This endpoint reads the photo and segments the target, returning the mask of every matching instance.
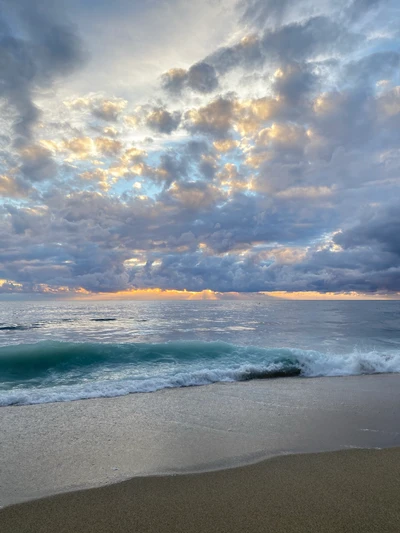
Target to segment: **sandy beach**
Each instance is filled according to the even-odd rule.
[[[400,529],[400,448],[383,450],[352,450],[337,452],[279,457],[249,466],[200,474],[139,478],[105,487],[65,494],[9,507],[0,512],[1,529],[3,533],[116,533],[139,532],[143,533],[176,532],[196,533],[205,531],[219,533],[260,532],[287,533],[291,532],[318,533],[397,533]]]
[[[400,426],[398,411],[400,403],[400,375],[382,375],[308,379],[294,378],[213,385],[206,387],[166,390],[150,394],[135,394],[124,397],[4,408],[0,409],[0,482],[0,530],[12,533],[163,531],[272,531],[332,531],[388,532],[400,530],[398,497],[400,486]]]
[[[380,448],[400,445],[400,423],[398,409],[400,402],[400,376],[396,374],[307,379],[293,378],[214,385],[203,387],[166,390],[149,394],[135,394],[121,397],[4,408],[0,408],[0,507],[66,491],[94,487],[125,480],[135,476],[202,471],[243,465],[277,455],[359,448]]]

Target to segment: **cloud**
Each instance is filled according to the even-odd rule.
[[[218,152],[228,152],[238,147],[239,143],[237,140],[229,139],[222,139],[224,140],[215,141],[214,140],[213,145]]]
[[[107,191],[110,189],[111,185],[109,181],[109,172],[104,169],[98,168],[92,171],[87,171],[80,174],[80,178],[91,183],[93,183],[103,191]]]
[[[383,208],[368,209],[362,216],[360,221],[355,225],[336,234],[333,240],[345,250],[354,249],[358,247],[377,248],[400,256],[400,212],[398,203],[394,203]]]
[[[116,121],[121,113],[125,108],[128,103],[124,100],[115,100],[114,101],[106,100],[101,101],[98,105],[95,105],[92,112],[97,117],[105,121]]]
[[[173,94],[179,94],[183,89],[187,81],[187,70],[180,68],[172,68],[163,74],[161,80],[161,84],[163,89]]]
[[[37,87],[49,87],[56,78],[68,74],[80,64],[83,56],[81,44],[72,27],[62,21],[62,15],[57,13],[52,4],[45,0],[40,3],[21,0],[2,0],[4,10],[0,18],[0,56],[2,67],[0,71],[0,96],[6,98],[17,114],[14,126],[15,133],[23,139],[29,139],[32,133],[32,128],[40,116],[40,112],[33,100],[33,93]],[[5,16],[7,11],[18,21],[18,31],[14,30]]]
[[[216,187],[203,182],[184,182],[186,183],[174,184],[168,191],[168,195],[165,199],[165,202],[177,203],[181,209],[189,209],[195,211],[207,209],[215,205],[215,202],[223,198],[223,193]]]
[[[214,67],[206,62],[200,62],[193,65],[187,70],[180,68],[175,68],[171,69],[162,75],[161,82],[162,88],[172,94],[180,94],[185,89],[205,94],[215,91],[218,87],[218,80],[216,71]]]
[[[73,153],[75,158],[81,159],[85,159],[89,157],[94,149],[94,145],[93,141],[91,137],[80,137],[65,140],[63,144],[65,148],[69,150]]]
[[[77,111],[88,111],[95,117],[107,122],[113,122],[117,121],[119,117],[126,107],[128,102],[124,99],[120,98],[107,99],[100,95],[93,93],[83,97],[76,97],[68,99],[63,102],[65,106],[69,109]]]
[[[185,88],[205,94],[215,91],[221,85],[221,80],[233,70],[241,69],[250,71],[261,70],[266,67],[273,70],[279,67],[281,75],[275,82],[275,90],[293,104],[315,87],[317,77],[310,63],[324,56],[334,57],[342,53],[348,53],[365,41],[365,37],[341,21],[339,16],[335,19],[319,14],[272,28],[268,28],[260,33],[250,33],[232,45],[221,47],[206,57],[203,61],[193,64],[189,69],[173,68],[163,74],[161,81],[162,87],[171,94],[180,95]],[[263,11],[280,16],[289,7],[289,2],[278,3],[274,1],[264,2],[247,2],[246,13]]]
[[[398,205],[380,209],[375,215],[371,208],[358,222],[337,233],[323,246],[305,247],[300,243],[308,242],[330,227],[335,227],[334,211],[318,203],[321,198],[329,197],[332,192],[323,187],[290,189],[266,203],[264,198],[236,193],[228,197],[220,188],[204,182],[180,182],[165,190],[156,202],[149,199],[119,199],[95,193],[75,193],[65,198],[54,196],[47,209],[8,208],[9,226],[3,233],[12,239],[8,244],[3,241],[0,273],[2,278],[21,283],[31,282],[79,288],[97,292],[124,290],[136,286],[199,290],[207,288],[223,291],[300,290],[337,291],[352,290],[372,291],[382,290],[397,290],[396,277],[392,272],[399,252]],[[142,259],[137,262],[129,261],[139,251]],[[276,248],[276,242],[289,244]],[[269,243],[271,252],[262,247]],[[299,242],[294,248],[290,242]]]
[[[244,21],[254,26],[263,27],[269,23],[280,26],[281,25],[288,10],[293,7],[295,3],[291,0],[246,0],[244,1],[238,2],[238,9]],[[300,4],[305,2],[298,1]]]
[[[351,61],[345,65],[344,72],[346,79],[358,85],[370,85],[375,83],[382,79],[389,77],[400,67],[400,54],[396,51],[385,51],[383,52],[376,52],[366,56],[356,61]]]
[[[201,133],[219,138],[223,138],[226,136],[233,124],[234,112],[234,105],[232,99],[221,97],[219,97],[205,106],[189,110],[185,115],[185,125],[188,130],[193,133]]]
[[[106,137],[97,137],[94,142],[95,142],[95,146],[97,150],[101,155],[106,156],[114,156],[118,154],[122,149],[122,143],[119,141],[114,139],[110,139]]]
[[[299,104],[303,98],[308,97],[316,87],[318,78],[316,74],[311,70],[309,66],[305,64],[294,63],[286,65],[281,69],[278,69],[275,73],[274,80],[272,86],[273,89],[277,95],[285,100],[285,104],[289,106],[295,106]]]
[[[181,118],[181,114],[178,112],[170,112],[164,108],[158,107],[160,108],[155,108],[147,115],[146,120],[146,125],[155,132],[169,134],[178,128]]]
[[[213,66],[205,62],[201,62],[194,65],[189,68],[187,75],[187,85],[193,90],[202,93],[209,93],[215,90],[218,86],[218,82],[215,70]]]
[[[371,11],[375,11],[385,4],[387,0],[368,0],[338,1],[334,2],[321,0],[242,0],[237,3],[237,8],[244,22],[248,25],[259,28],[270,27],[280,27],[290,19],[303,18],[305,16],[326,14],[338,17],[342,19],[343,23],[351,24],[362,18]]]
[[[219,75],[223,75],[231,70],[239,67],[243,69],[260,69],[267,63],[271,65],[286,64],[313,60],[324,54],[332,56],[341,52],[349,52],[364,40],[363,35],[355,33],[339,22],[323,15],[309,18],[304,21],[291,23],[273,30],[267,30],[259,35],[251,35],[243,38],[237,43],[231,46],[220,48],[205,59],[209,64],[213,65]]]
[[[400,113],[400,86],[397,86],[392,89],[388,91],[379,98],[378,103],[378,107],[383,116],[389,118],[398,116]]]
[[[273,2],[242,2],[244,16],[230,37],[204,44],[202,51],[175,63],[189,67],[168,69],[161,78],[162,92],[157,75],[140,100],[133,97],[135,87],[120,86],[110,95],[94,82],[90,92],[81,91],[78,76],[64,83],[59,96],[53,90],[59,77],[79,65],[80,44],[64,67],[47,67],[46,47],[35,30],[64,24],[51,1],[27,9],[28,25],[23,22],[22,1],[9,8],[4,43],[18,41],[21,52],[12,64],[30,79],[22,84],[26,98],[2,93],[8,100],[15,97],[22,118],[23,102],[47,108],[40,120],[27,114],[23,142],[11,142],[10,125],[17,108],[15,102],[1,114],[0,130],[0,280],[8,280],[2,291],[74,293],[81,290],[102,293],[127,292],[137,289],[208,291],[298,291],[387,293],[399,291],[399,234],[400,108],[398,35],[381,21],[389,18],[376,2]],[[144,53],[143,63],[166,67]],[[44,20],[34,24],[33,11]]]
[[[38,182],[50,179],[55,177],[57,173],[57,166],[52,157],[52,153],[43,146],[35,144],[26,144],[19,152],[21,163],[20,169],[25,178],[29,181],[34,182]]]
[[[387,0],[353,0],[350,4],[345,12],[346,17],[352,22],[356,21],[367,14],[368,12],[377,10],[383,5],[387,3]]]
[[[17,178],[11,177],[4,175],[0,175],[0,197],[17,198],[21,198],[28,197],[31,192],[31,188],[23,181]]]

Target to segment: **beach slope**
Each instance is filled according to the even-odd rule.
[[[138,532],[142,533],[179,532],[237,533],[247,532],[300,533],[345,533],[398,533],[400,529],[400,447],[382,450],[354,450],[276,457],[257,464],[214,472],[169,476],[136,478],[117,484],[64,494],[8,507],[0,511],[1,533],[119,533]]]
[[[201,387],[165,390],[157,393],[51,404],[0,408],[0,507],[65,492],[107,485],[135,477],[216,470],[257,462],[276,455],[320,452],[361,448],[383,448],[400,446],[400,433],[398,409],[400,402],[400,374],[307,379],[294,378],[221,384]]]

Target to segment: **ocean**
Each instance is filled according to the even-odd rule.
[[[400,372],[400,301],[292,301],[268,299],[257,301],[91,301],[6,302],[2,304],[0,311],[0,406],[21,405],[115,396],[156,391],[162,389],[206,385],[218,382],[229,382],[295,376],[302,378]]]

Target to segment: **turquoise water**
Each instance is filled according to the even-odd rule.
[[[0,312],[0,405],[27,404],[121,395],[137,392],[149,392],[166,388],[202,385],[211,383],[298,375],[304,377],[349,375],[369,373],[400,372],[400,302],[297,302],[272,300],[265,302],[97,302],[8,303]]]

